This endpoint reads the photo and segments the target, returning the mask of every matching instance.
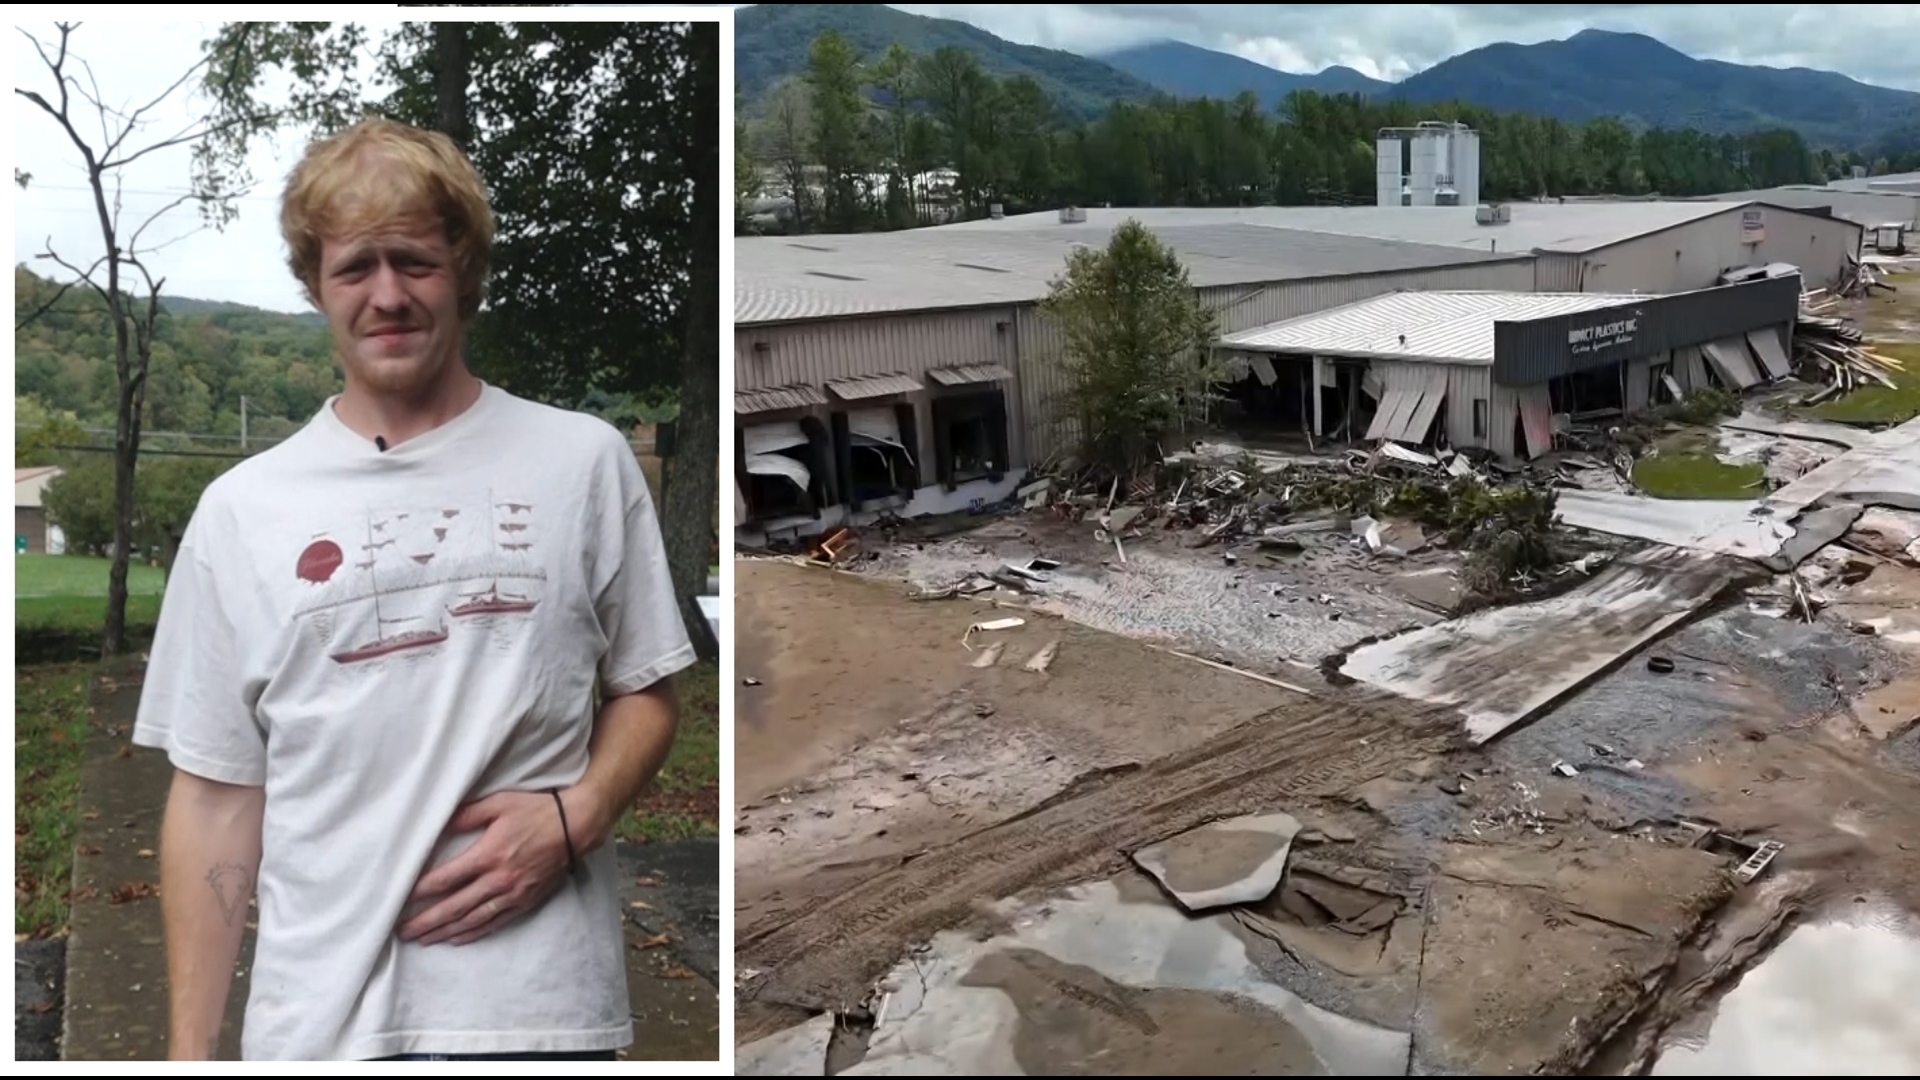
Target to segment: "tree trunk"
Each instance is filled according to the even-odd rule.
[[[704,659],[718,658],[718,644],[698,606],[714,551],[719,436],[718,239],[718,25],[695,22],[689,30],[694,109],[688,161],[693,185],[692,256],[679,417],[675,425],[674,455],[662,513],[664,540],[677,598],[696,649]]]
[[[467,91],[470,81],[470,44],[468,26],[458,22],[435,22],[434,29],[435,84],[437,97],[437,122],[439,129],[464,150],[468,148],[470,137],[467,104]]]

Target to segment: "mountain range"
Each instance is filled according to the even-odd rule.
[[[1373,79],[1344,66],[1305,75],[1282,72],[1240,57],[1169,40],[1093,56],[1016,44],[963,22],[913,15],[880,5],[764,4],[741,8],[736,15],[736,81],[750,103],[778,79],[804,70],[814,36],[832,28],[847,37],[863,57],[875,57],[895,41],[918,53],[953,44],[973,52],[985,70],[997,75],[1028,74],[1073,119],[1095,115],[1113,100],[1143,100],[1159,93],[1230,98],[1248,90],[1269,107],[1294,90],[1392,96],[1423,102],[1462,101],[1488,108],[1550,116],[1572,123],[1612,115],[1635,127],[1692,128],[1717,135],[1769,127],[1790,127],[1818,148],[1865,149],[1920,132],[1920,93],[1868,85],[1832,72],[1761,67],[1694,58],[1643,34],[1584,30],[1567,39],[1527,45],[1500,43],[1464,52],[1394,84]]]

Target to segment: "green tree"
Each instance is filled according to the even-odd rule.
[[[806,80],[811,93],[814,155],[824,171],[823,210],[825,225],[837,231],[853,231],[860,220],[869,161],[865,143],[864,102],[861,91],[861,73],[854,47],[837,33],[829,31],[813,40]]]
[[[1191,405],[1202,399],[1218,376],[1209,359],[1215,324],[1214,314],[1201,303],[1177,254],[1137,221],[1129,220],[1115,231],[1106,249],[1077,248],[1040,309],[1062,332],[1070,384],[1069,404],[1078,416],[1089,456],[1128,472],[1151,449],[1157,436],[1183,427]]]
[[[21,468],[60,464],[66,454],[58,447],[86,445],[87,436],[78,418],[71,411],[54,411],[34,397],[16,395],[15,466]]]
[[[791,202],[792,229],[797,232],[804,232],[814,220],[812,194],[807,174],[809,164],[814,160],[812,106],[810,93],[801,81],[789,78],[778,83],[769,91],[765,118],[749,132],[759,158],[771,164]]]
[[[64,532],[70,551],[105,557],[113,552],[116,532],[115,493],[115,463],[110,455],[96,453],[70,455],[61,474],[47,486],[43,498],[49,520],[58,524]]]

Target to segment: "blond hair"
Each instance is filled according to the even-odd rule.
[[[452,249],[462,319],[471,319],[480,307],[494,232],[494,222],[482,180],[465,154],[445,135],[376,117],[312,144],[289,178],[282,200],[281,229],[289,250],[288,265],[314,303],[319,305],[322,240],[350,236],[370,229],[400,225],[440,227]],[[378,169],[367,167],[377,161],[390,167]]]

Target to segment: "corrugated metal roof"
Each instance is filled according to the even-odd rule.
[[[1466,364],[1492,364],[1494,357],[1494,324],[1498,321],[1521,321],[1606,307],[1647,298],[1604,294],[1466,292],[1400,292],[1224,336],[1218,343],[1223,347],[1253,352],[1284,352],[1371,359],[1406,360]]]
[[[1384,240],[1465,248],[1472,251],[1586,253],[1679,225],[1751,205],[1752,201],[1700,201],[1509,202],[1510,222],[1494,225],[1477,224],[1475,207],[1385,207],[1099,208],[1085,210],[1085,224],[1060,226],[1057,210],[915,230],[922,233],[1021,232],[1063,228],[1095,233],[1100,238],[1130,217],[1157,231],[1171,227],[1235,225],[1327,233]]]
[[[740,238],[735,241],[735,326],[953,308],[1029,304],[1046,297],[1074,249],[1106,245],[1112,230],[1088,225],[971,231],[955,227],[857,235]],[[1155,225],[1153,230],[1183,259],[1195,287],[1250,285],[1526,259],[1520,251],[1496,253],[1333,233],[1272,228],[1222,219],[1212,223]]]
[[[1012,372],[1000,364],[977,364],[933,369],[928,373],[935,381],[947,386],[954,386],[1010,380],[1013,376]]]
[[[900,372],[852,377],[829,381],[826,386],[843,400],[857,400],[903,393],[913,393],[924,389],[924,384],[913,377]]]
[[[735,397],[735,414],[748,414],[828,404],[825,394],[817,387],[810,385],[793,385],[752,390],[737,391]]]

